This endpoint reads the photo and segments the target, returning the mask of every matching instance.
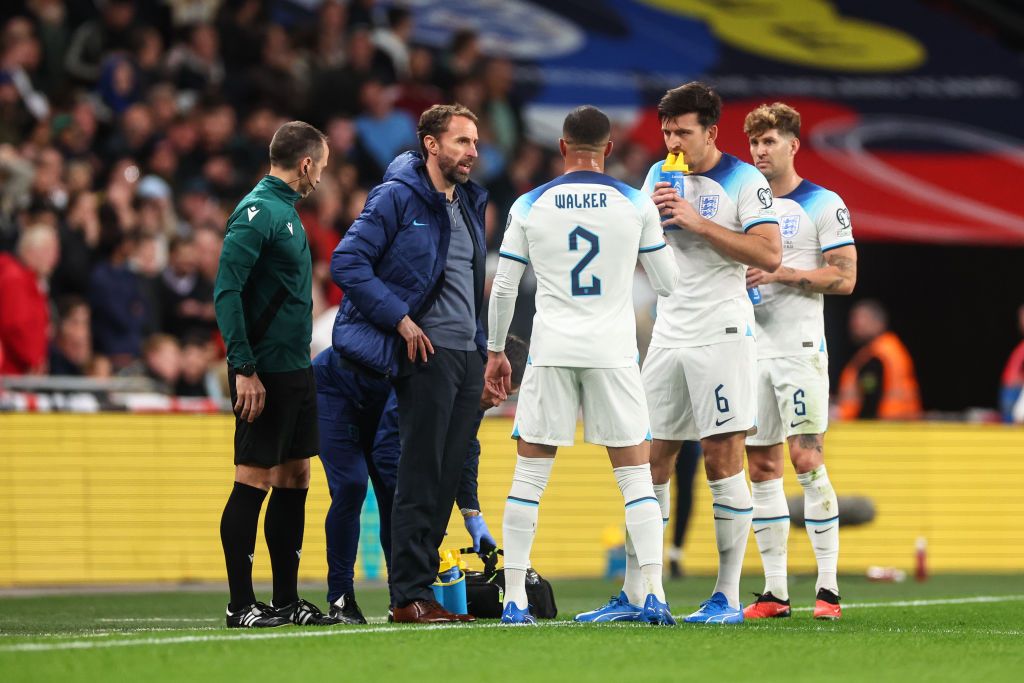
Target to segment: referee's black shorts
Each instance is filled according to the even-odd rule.
[[[271,373],[257,373],[266,391],[265,407],[260,416],[250,423],[236,416],[234,445],[235,449],[234,464],[269,468],[279,465],[289,460],[310,458],[318,454],[319,446],[316,391],[313,370],[309,367],[301,370]],[[234,370],[229,368],[229,383],[233,407],[237,401]]]

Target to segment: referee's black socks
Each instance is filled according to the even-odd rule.
[[[297,602],[297,577],[303,540],[305,509],[305,505],[308,489],[299,489],[274,487],[269,502],[264,524],[265,536],[271,560],[273,575],[273,603],[275,607],[281,607]]]
[[[252,584],[252,569],[258,526],[258,518],[263,501],[267,494],[264,490],[241,483],[236,481],[222,515],[220,531],[226,564],[230,594],[230,602],[229,609],[234,612],[255,602],[255,597]]]

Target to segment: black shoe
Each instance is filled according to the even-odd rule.
[[[669,575],[671,580],[676,580],[684,578],[684,572],[680,563],[676,560],[669,560],[669,567],[670,573]]]
[[[324,626],[345,623],[335,617],[326,615],[315,605],[299,597],[297,601],[282,607],[273,607],[278,615],[297,625],[307,625]]]
[[[353,594],[347,594],[340,597],[335,602],[331,604],[329,614],[330,618],[337,619],[339,624],[366,624],[367,622],[356,601]]]
[[[388,612],[387,615],[387,623],[394,623],[394,608],[389,606]]]
[[[226,624],[228,628],[270,628],[284,626],[290,623],[288,619],[281,616],[272,608],[261,602],[256,602],[233,613],[228,608],[226,612]]]

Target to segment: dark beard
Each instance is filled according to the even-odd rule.
[[[458,168],[458,164],[460,160],[443,157],[439,157],[438,164],[444,178],[449,182],[455,184],[465,184],[469,179],[469,174],[462,173]]]

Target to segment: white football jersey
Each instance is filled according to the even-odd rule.
[[[532,264],[537,281],[536,306],[529,360],[535,366],[598,368],[628,367],[637,363],[638,356],[632,299],[634,272],[640,252],[651,252],[667,247],[659,214],[649,196],[607,175],[595,172],[581,171],[568,173],[522,196],[512,206],[499,256]]]
[[[775,199],[783,245],[782,265],[801,270],[818,269],[826,265],[823,254],[835,248],[854,244],[850,214],[843,201],[836,193],[804,180],[791,193]],[[776,283],[759,286],[763,302],[755,307],[758,358],[770,358],[812,354],[826,351],[823,316],[823,295]]]
[[[746,288],[746,266],[717,252],[704,238],[685,230],[669,226],[664,235],[675,253],[680,273],[673,295],[659,299],[651,346],[665,348],[693,347],[734,340],[739,336],[754,334],[754,315]],[[735,232],[745,232],[756,226],[777,223],[770,186],[759,170],[731,155],[723,153],[718,165],[704,173],[684,176],[684,196],[701,216]],[[652,165],[644,184],[644,193],[650,196],[660,179],[663,160]]]

